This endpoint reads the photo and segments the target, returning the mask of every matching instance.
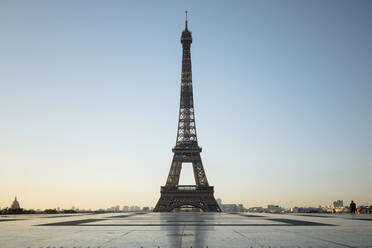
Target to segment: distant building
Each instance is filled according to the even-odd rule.
[[[106,209],[106,212],[120,212],[120,206],[118,205],[114,206],[111,207]]]
[[[337,200],[335,201],[334,201],[332,205],[333,205],[334,208],[340,208],[344,206],[343,201],[344,200]]]
[[[325,211],[320,205],[318,208],[312,207],[293,207],[291,210],[291,212],[296,213],[324,213]]]
[[[129,206],[123,206],[122,209],[123,212],[128,212],[129,210]]]
[[[372,205],[370,206],[360,206],[356,209],[356,213],[359,214],[372,214]]]
[[[275,205],[268,205],[267,208],[268,212],[274,213],[278,213],[284,210],[282,209],[284,208],[279,207],[281,206]]]
[[[143,206],[142,211],[147,212],[151,211],[150,210],[150,208],[148,207],[144,207]]]
[[[237,207],[237,205],[235,204],[222,204],[222,210],[225,212],[238,212]]]
[[[252,207],[247,210],[250,212],[256,212],[260,213],[264,212],[264,208],[262,207]]]
[[[130,206],[129,211],[134,212],[139,211],[142,209],[138,206]]]
[[[243,205],[244,204],[223,204],[222,200],[219,197],[216,201],[218,205],[221,209],[222,211],[227,212],[245,212],[246,210]]]
[[[20,209],[20,206],[18,200],[17,202],[17,198],[15,195],[15,198],[12,204],[11,205],[10,209]]]
[[[244,212],[245,210],[245,209],[242,204],[222,204],[222,206],[221,206],[223,211],[226,212]]]

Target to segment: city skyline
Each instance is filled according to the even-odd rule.
[[[181,45],[179,40],[184,24],[184,11],[189,10],[189,26],[193,34],[192,59],[193,81],[199,144],[203,149],[202,157],[209,179],[215,187],[215,197],[234,203],[242,203],[248,207],[276,204],[284,207],[328,205],[336,199],[370,205],[372,201],[369,176],[372,172],[372,66],[371,1],[337,1],[300,3],[295,1],[238,1],[233,4],[218,2],[213,5],[192,1],[186,4],[174,4],[170,0],[157,3],[101,2],[63,2],[0,2],[0,26],[3,36],[0,65],[0,183],[0,207],[8,207],[16,194],[25,209],[68,208],[72,206],[95,209],[119,205],[155,206],[164,177],[168,172],[176,136],[180,85]],[[180,180],[181,184],[193,184],[192,168],[184,165]]]
[[[247,212],[245,211],[258,212],[264,210],[264,209],[271,210],[275,209],[280,211],[284,210],[288,212],[289,211],[293,211],[293,209],[303,209],[308,210],[309,213],[314,213],[314,210],[319,210],[330,212],[337,210],[345,213],[349,213],[349,206],[351,202],[346,200],[344,205],[344,200],[332,200],[330,204],[314,206],[293,206],[284,208],[278,205],[267,204],[267,208],[264,206],[251,206],[247,207],[240,203],[224,202],[222,199],[218,198],[216,200],[220,207],[232,210],[231,207],[236,207],[240,209],[239,211],[234,210],[231,212]],[[129,212],[142,211],[153,212],[154,206],[123,205],[116,205],[110,206],[103,208],[98,208],[94,209],[90,208],[81,208],[78,206],[73,206],[66,208],[62,208],[58,206],[52,208],[40,209],[27,209],[23,208],[18,201],[17,197],[16,195],[10,206],[0,206],[0,210],[4,210],[8,209],[12,210],[16,210],[18,209],[34,211],[34,213],[41,212],[49,210],[56,210],[57,212],[61,212],[64,210],[71,210],[79,212],[93,212],[97,211],[118,212]],[[372,205],[365,204],[361,204],[357,207],[368,209],[370,211]]]

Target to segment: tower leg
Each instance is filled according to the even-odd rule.
[[[208,182],[202,163],[200,155],[200,153],[198,153],[192,156],[193,162],[192,161],[194,176],[196,184],[196,185],[201,186],[208,186]]]
[[[180,156],[175,153],[173,157],[172,163],[171,166],[167,180],[166,185],[166,187],[173,188],[174,188],[178,185],[180,176],[180,174],[182,167],[182,161],[177,157]]]

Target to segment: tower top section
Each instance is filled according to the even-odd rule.
[[[192,37],[191,33],[188,29],[188,11],[185,11],[185,29],[182,33],[181,38],[181,43],[184,44],[191,44],[192,42]]]

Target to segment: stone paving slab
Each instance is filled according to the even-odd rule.
[[[291,215],[257,214],[198,213],[117,213],[119,214],[55,215],[51,216],[35,215],[0,216],[0,248],[45,248],[49,247],[68,248],[115,248],[130,247],[179,248],[235,247],[372,247],[372,216],[330,215]]]

